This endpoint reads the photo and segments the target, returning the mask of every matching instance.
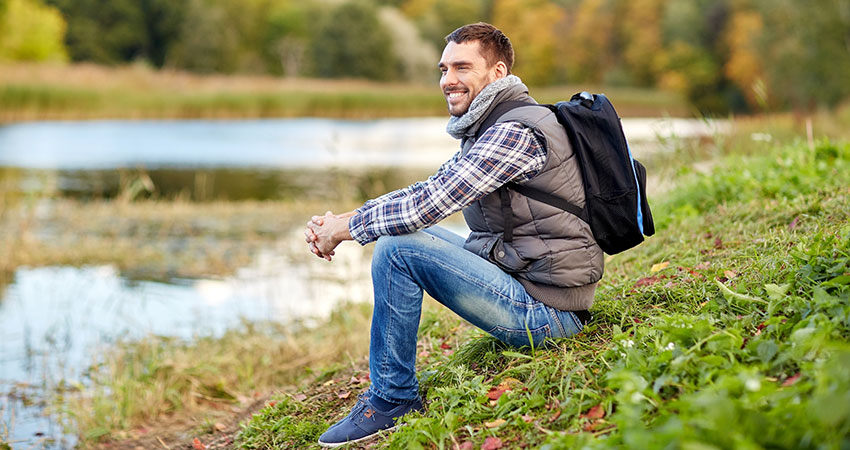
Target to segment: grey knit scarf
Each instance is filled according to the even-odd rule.
[[[488,109],[491,104],[498,93],[508,88],[521,83],[520,78],[514,75],[508,75],[489,84],[473,99],[467,112],[461,116],[451,116],[447,125],[446,130],[451,136],[457,139],[462,139],[469,127],[476,123]]]

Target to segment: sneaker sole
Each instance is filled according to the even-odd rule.
[[[383,434],[393,432],[398,426],[394,426],[389,428],[378,431],[370,435],[365,436],[361,438],[344,442],[338,443],[326,443],[318,440],[318,444],[322,447],[327,448],[335,448],[365,442],[376,438]]]

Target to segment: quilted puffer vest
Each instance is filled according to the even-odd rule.
[[[498,190],[463,208],[464,217],[471,232],[464,247],[495,264],[519,280],[531,296],[549,306],[562,310],[586,310],[592,305],[596,282],[601,279],[603,272],[603,252],[595,241],[588,224],[570,213],[509,190],[510,206],[513,216],[513,240],[509,244],[503,241],[505,218],[502,212],[500,191]],[[546,163],[536,176],[524,184],[563,198],[582,208],[585,201],[580,169],[565,131],[552,112],[543,107],[529,106],[512,109],[496,122],[518,122],[531,129],[545,146],[547,153]],[[517,100],[534,103],[525,86],[520,84],[499,93],[491,105],[490,111],[501,102]],[[479,121],[470,127],[462,141],[462,153],[466,154],[475,142],[475,134],[486,116],[486,112]]]

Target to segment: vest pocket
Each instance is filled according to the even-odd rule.
[[[515,249],[512,245],[505,244],[501,238],[497,238],[488,253],[488,259],[506,272],[515,273],[521,273],[527,271],[532,260],[523,258]]]

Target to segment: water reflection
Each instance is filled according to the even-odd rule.
[[[415,118],[366,121],[352,121],[317,119],[233,120],[39,122],[0,126],[0,191],[18,196],[36,193],[63,194],[85,198],[114,197],[142,174],[149,175],[156,190],[146,194],[200,200],[286,199],[304,195],[324,198],[353,193],[360,200],[380,194],[384,180],[394,186],[397,179],[419,179],[431,172],[459,149],[458,142],[445,134],[445,118]],[[669,150],[660,141],[714,135],[730,128],[727,122],[669,119],[623,119],[623,128],[636,157],[643,158],[655,152]]]
[[[225,121],[192,120],[100,121],[19,123],[0,127],[0,165],[5,166],[50,169],[102,169],[120,167],[240,167],[263,168],[311,168],[335,166],[347,168],[376,166],[411,167],[433,166],[440,163],[457,150],[457,142],[444,132],[446,118],[415,118],[366,121],[310,119],[229,120]]]
[[[17,271],[0,304],[0,389],[7,404],[0,408],[3,424],[15,424],[9,439],[52,448],[70,448],[75,438],[65,435],[53,419],[42,415],[41,392],[64,381],[80,380],[81,371],[96,359],[97,349],[120,338],[133,338],[154,334],[187,338],[200,335],[219,335],[243,321],[273,320],[283,323],[297,319],[314,320],[327,316],[335,306],[343,302],[361,302],[370,299],[369,248],[346,242],[331,264],[310,255],[305,249],[301,232],[297,230],[273,247],[261,251],[252,264],[239,270],[233,276],[216,280],[174,280],[170,283],[126,280],[111,266],[75,268],[65,267],[25,268]]]
[[[35,195],[60,196],[84,200],[111,199],[132,192],[133,198],[178,199],[196,201],[288,200],[293,199],[329,200],[342,198],[363,201],[427,176],[430,170],[423,168],[398,168],[380,167],[345,170],[331,168],[297,169],[227,168],[187,168],[72,170],[55,170],[0,167],[0,194],[10,201]],[[142,180],[149,180],[149,185],[137,190],[134,184]]]

